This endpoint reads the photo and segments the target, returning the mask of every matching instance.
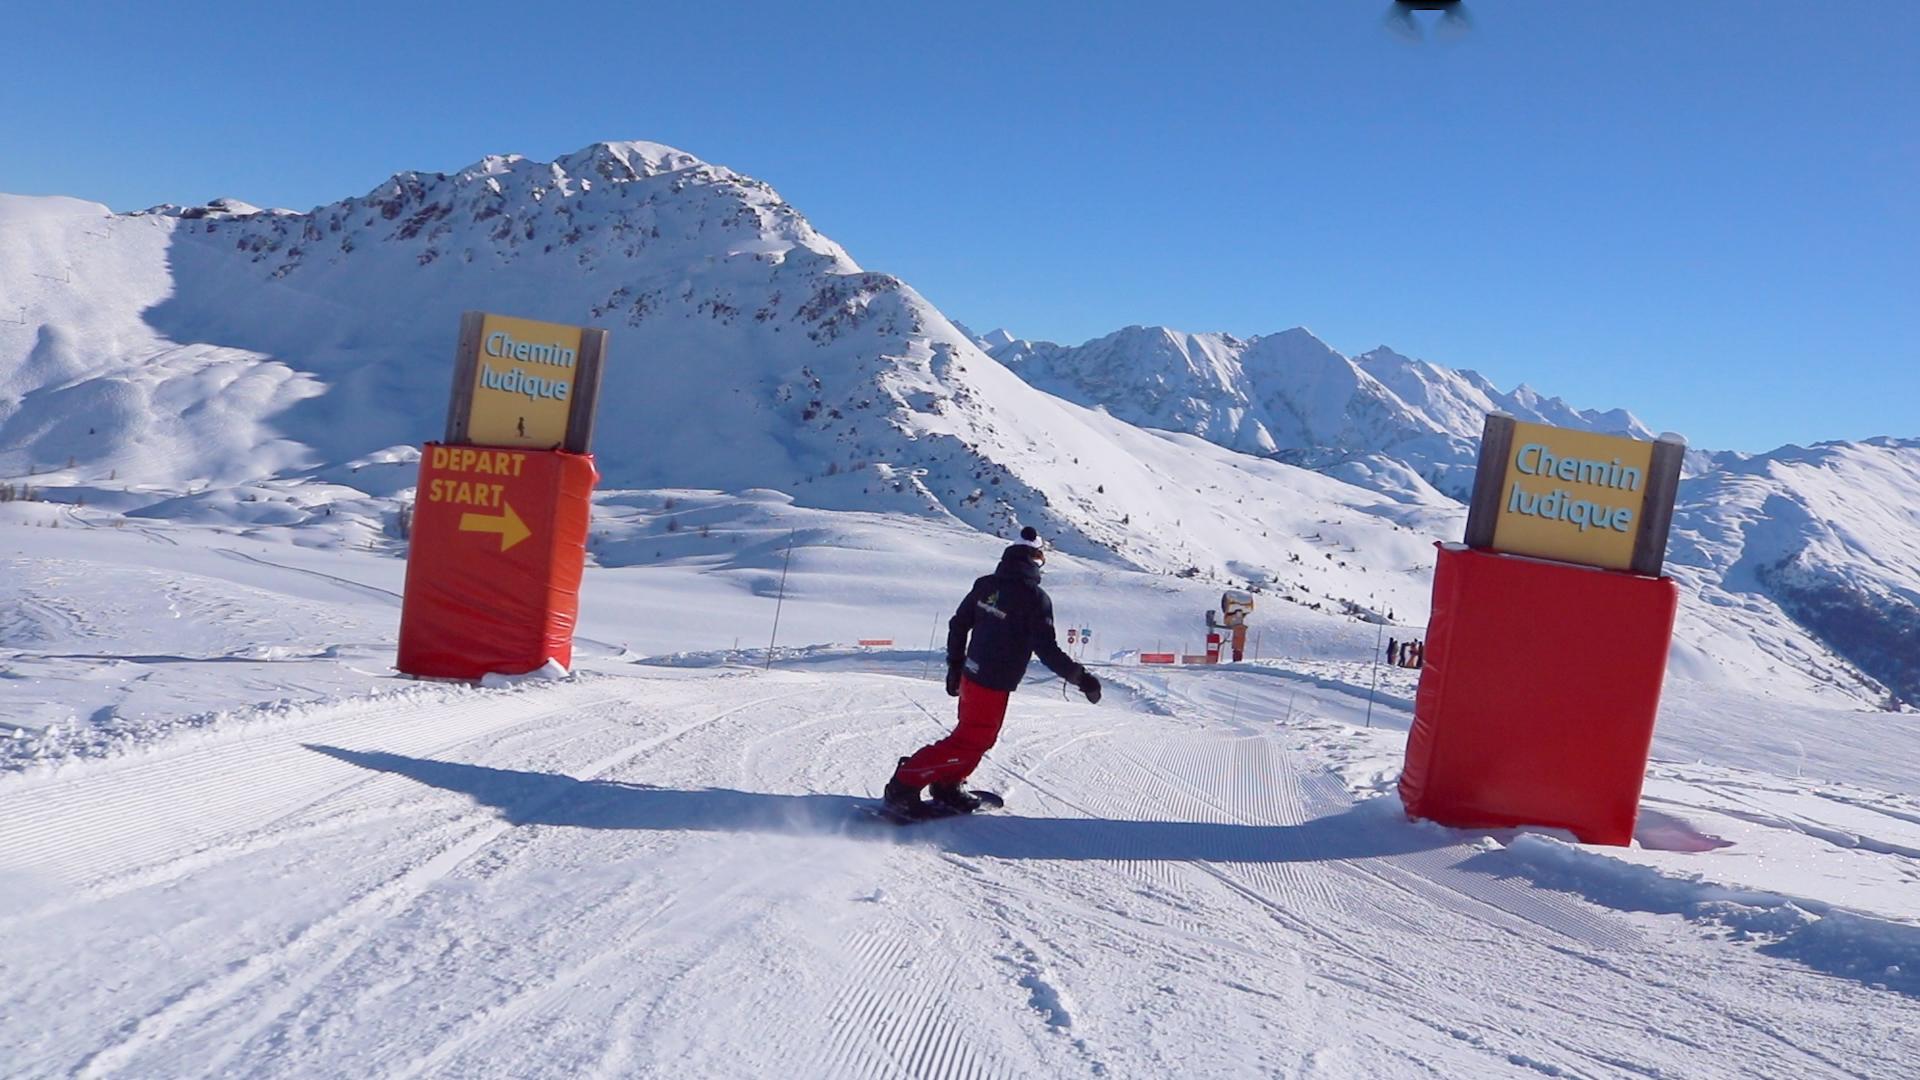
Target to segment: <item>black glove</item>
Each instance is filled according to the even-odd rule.
[[[951,697],[959,697],[960,691],[962,670],[959,664],[949,664],[947,671],[945,686],[947,694]]]
[[[1076,681],[1076,685],[1086,697],[1089,703],[1096,704],[1100,701],[1102,694],[1102,685],[1095,675],[1083,668]]]

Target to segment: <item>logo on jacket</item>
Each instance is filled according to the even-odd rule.
[[[1005,620],[1008,614],[998,607],[999,593],[997,590],[976,604],[983,611],[999,619]]]

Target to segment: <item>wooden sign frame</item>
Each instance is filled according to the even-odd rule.
[[[608,332],[600,328],[582,327],[580,350],[568,396],[568,416],[565,436],[556,449],[579,454],[589,453],[592,445]],[[457,339],[452,388],[443,442],[448,445],[472,445],[469,435],[486,312],[469,311],[462,314]]]
[[[1651,460],[1642,490],[1629,572],[1658,577],[1663,569],[1686,446],[1685,440],[1676,435],[1664,435],[1651,444]],[[1496,551],[1494,537],[1499,524],[1518,421],[1509,414],[1495,412],[1486,417],[1466,524],[1465,542],[1469,547]]]

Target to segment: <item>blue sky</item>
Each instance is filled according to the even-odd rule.
[[[1760,450],[1785,442],[1920,433],[1920,12],[1904,1],[1846,3],[1470,0],[1472,31],[1414,45],[1382,31],[1383,2],[1060,4],[626,5],[557,7],[477,1],[455,4],[62,4],[10,11],[0,91],[0,191],[81,195],[123,209],[225,196],[300,209],[367,191],[397,169],[453,170],[493,151],[547,158],[602,139],[651,138],[766,179],[866,266],[895,273],[973,327],[1074,343],[1134,322],[1251,335],[1303,324],[1349,353],[1380,345],[1564,396],[1584,408],[1622,405],[1702,446]]]

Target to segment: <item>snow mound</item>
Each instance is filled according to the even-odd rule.
[[[1835,908],[1823,902],[1760,890],[1720,886],[1697,876],[1679,877],[1546,836],[1525,833],[1503,848],[1496,848],[1462,865],[1466,868],[1506,877],[1522,877],[1538,885],[1574,893],[1598,904],[1619,910],[1671,914],[1724,931],[1736,940],[1756,942],[1763,953],[1789,958],[1814,969],[1909,995],[1920,995],[1920,925],[1868,916]]]

